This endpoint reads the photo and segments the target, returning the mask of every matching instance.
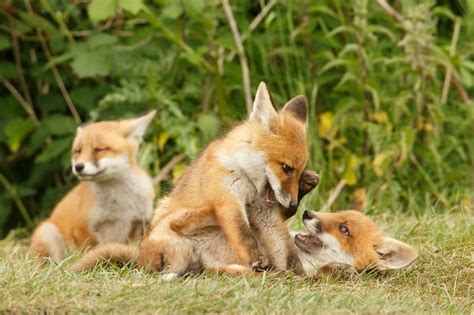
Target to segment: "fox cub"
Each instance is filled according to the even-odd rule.
[[[147,127],[155,116],[156,110],[138,118],[119,121],[107,121],[94,123],[78,128],[72,149],[72,170],[75,176],[80,179],[80,183],[59,202],[48,219],[41,223],[36,229],[33,234],[29,253],[34,256],[49,257],[55,260],[63,260],[66,250],[83,246],[88,246],[112,242],[124,242],[131,238],[135,238],[143,234],[144,227],[151,218],[153,208],[154,190],[151,179],[145,171],[138,165],[137,156],[138,149]]]

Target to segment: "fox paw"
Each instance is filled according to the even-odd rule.
[[[320,176],[316,172],[309,170],[305,170],[302,175],[300,181],[300,190],[302,193],[306,193],[310,191],[319,184],[320,180]]]
[[[251,263],[251,266],[254,271],[266,271],[274,269],[274,267],[271,263],[269,259],[264,256],[260,256],[257,260]]]

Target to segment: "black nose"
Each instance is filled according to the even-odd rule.
[[[307,210],[305,210],[303,214],[303,220],[309,220],[313,218],[313,216],[311,212]]]
[[[296,200],[291,200],[290,205],[290,207],[296,208],[298,205],[298,201]]]
[[[75,168],[76,172],[81,173],[84,169],[85,168],[84,164],[80,163],[79,163],[75,165]]]

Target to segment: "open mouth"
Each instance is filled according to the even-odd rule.
[[[262,199],[265,206],[270,207],[276,203],[276,199],[275,194],[270,184],[267,182],[264,189],[260,195],[260,196]]]
[[[102,170],[94,174],[81,174],[79,173],[75,175],[81,180],[89,181],[93,180],[99,176],[104,173],[105,170]]]
[[[320,247],[323,246],[323,242],[317,236],[313,234],[307,234],[299,233],[295,235],[295,242],[302,244],[306,246],[316,246]]]

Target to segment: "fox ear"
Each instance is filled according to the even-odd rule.
[[[253,109],[249,117],[249,121],[254,121],[259,123],[263,127],[267,130],[270,131],[274,122],[278,119],[278,115],[272,104],[270,95],[264,82],[261,82],[258,87],[253,105]]]
[[[416,250],[411,246],[405,243],[389,237],[384,237],[383,242],[376,250],[380,257],[380,260],[378,264],[377,269],[382,270],[399,269],[407,266],[411,263],[417,258],[418,254]]]
[[[149,124],[150,124],[156,114],[156,110],[152,110],[152,111],[145,115],[141,116],[140,117],[128,120],[125,121],[125,136],[129,138],[133,138],[137,140],[137,141],[141,141]]]
[[[285,114],[289,114],[296,118],[306,125],[307,123],[307,117],[308,107],[306,98],[302,95],[300,95],[295,97],[286,103],[282,109],[281,112]]]

